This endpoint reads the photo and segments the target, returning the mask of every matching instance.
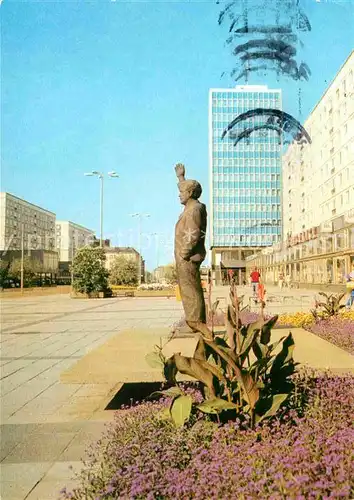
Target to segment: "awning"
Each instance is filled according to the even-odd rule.
[[[244,260],[240,260],[233,259],[229,260],[225,260],[220,262],[220,266],[223,268],[228,268],[235,269],[244,268],[246,267],[246,263]]]

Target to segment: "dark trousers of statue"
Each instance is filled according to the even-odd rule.
[[[198,322],[206,323],[206,313],[204,296],[201,284],[200,271],[199,271],[201,263],[191,262],[192,261],[179,260],[176,264],[179,287],[186,318],[186,322]]]

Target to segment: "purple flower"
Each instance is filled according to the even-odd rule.
[[[115,422],[106,433],[94,450],[94,454],[80,473],[80,487],[72,493],[73,500],[94,499],[107,500],[112,498],[133,499],[187,499],[260,498],[276,500],[286,498],[300,500],[322,498],[350,498],[354,468],[352,457],[352,443],[354,439],[354,430],[352,426],[352,410],[354,406],[354,375],[336,377],[327,373],[316,377],[307,373],[296,378],[298,400],[294,395],[293,406],[287,413],[287,419],[282,417],[262,424],[255,430],[240,428],[241,422],[231,422],[221,427],[202,420],[196,426],[190,425],[177,429],[170,423],[156,418],[157,410],[161,405],[148,402],[117,413]],[[70,498],[66,490],[62,490],[65,499]]]

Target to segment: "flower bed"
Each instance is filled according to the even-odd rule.
[[[316,379],[304,376],[297,381],[297,396],[292,399],[291,408],[283,411],[281,416],[265,423],[254,430],[247,429],[247,421],[238,421],[221,426],[205,420],[177,429],[170,422],[156,416],[161,403],[145,403],[117,414],[115,422],[92,451],[80,477],[80,486],[72,492],[62,491],[62,498],[80,500],[86,499],[109,500],[118,498],[127,499],[170,499],[174,498],[217,499],[235,498],[239,499],[258,498],[266,499],[299,498],[313,499],[324,498],[354,498],[354,464],[352,460],[352,445],[354,438],[354,430],[352,424],[352,411],[354,404],[354,376],[334,377],[324,375]]]
[[[307,330],[315,334],[354,355],[354,319],[347,318],[343,315],[339,315],[339,316],[313,323],[305,327]]]

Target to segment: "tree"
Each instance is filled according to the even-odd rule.
[[[110,283],[114,285],[137,285],[138,281],[138,263],[126,257],[121,255],[116,255],[111,264],[110,271]]]
[[[4,287],[5,284],[8,278],[9,272],[10,263],[2,260],[0,260],[0,287]]]
[[[177,274],[176,267],[175,263],[171,263],[171,264],[164,266],[164,276],[167,282],[171,284],[173,284],[177,283]]]
[[[79,249],[74,258],[72,266],[73,278],[73,289],[78,292],[82,293],[101,292],[108,290],[108,277],[109,273],[105,268],[105,264],[106,256],[103,248],[95,248],[86,246]]]
[[[24,285],[31,285],[33,280],[36,276],[36,275],[42,271],[42,265],[40,261],[36,259],[32,259],[28,256],[25,256],[23,260],[23,273]],[[10,265],[9,272],[9,276],[18,280],[22,279],[21,278],[21,259],[19,258],[13,260]]]

